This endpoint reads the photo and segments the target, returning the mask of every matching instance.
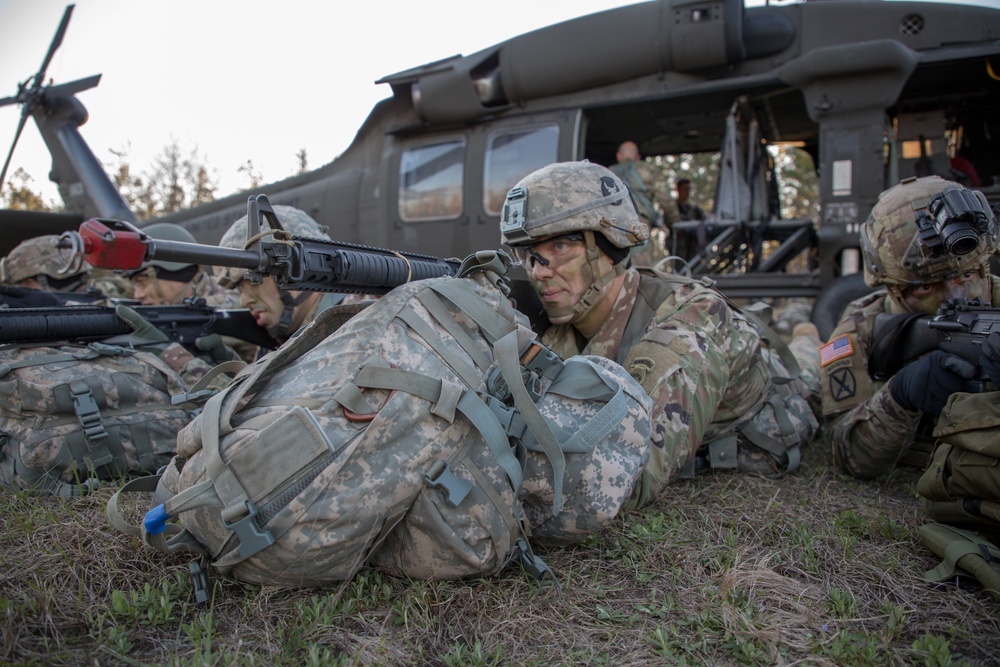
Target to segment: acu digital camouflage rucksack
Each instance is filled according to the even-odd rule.
[[[502,287],[508,259],[501,253],[481,253],[463,263],[462,277],[432,279],[402,285],[346,320],[344,307],[329,309],[280,348],[243,370],[226,390],[209,400],[200,415],[179,435],[176,456],[158,482],[142,532],[147,542],[164,551],[189,550],[202,555],[216,570],[246,581],[304,587],[348,580],[367,562],[394,574],[423,578],[452,578],[493,574],[516,558],[537,575],[546,569],[530,550],[531,537],[553,543],[580,541],[616,516],[648,457],[650,399],[621,367],[600,358],[559,359],[536,341],[523,316],[512,308]],[[120,528],[115,498],[108,513]]]
[[[0,348],[0,485],[62,496],[78,496],[87,493],[100,480],[116,480],[129,473],[152,473],[167,463],[173,455],[177,432],[189,422],[193,414],[171,404],[171,397],[186,390],[182,379],[153,353],[105,343],[54,347],[10,345]]]
[[[944,408],[933,433],[937,443],[930,463],[917,483],[917,491],[924,498],[927,516],[932,521],[919,528],[920,541],[943,560],[941,564],[924,575],[931,581],[948,581],[963,577],[974,577],[995,597],[1000,599],[1000,391],[975,394],[953,394]]]

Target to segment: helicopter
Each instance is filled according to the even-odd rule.
[[[611,166],[620,142],[634,140],[645,157],[722,152],[714,209],[707,223],[676,223],[673,238],[685,248],[686,270],[694,276],[708,275],[724,293],[734,298],[803,297],[814,300],[813,320],[826,336],[846,303],[869,290],[861,281],[858,230],[882,191],[905,177],[933,173],[956,178],[952,158],[958,148],[986,179],[979,187],[991,200],[1000,199],[1000,188],[990,177],[1000,174],[1000,119],[1000,9],[938,2],[866,0],[813,0],[792,4],[745,6],[743,0],[652,0],[575,18],[511,38],[467,56],[454,56],[381,77],[375,84],[388,85],[393,94],[375,105],[345,152],[321,168],[140,224],[169,221],[187,228],[199,242],[216,243],[231,223],[245,213],[248,196],[262,191],[272,202],[306,210],[339,241],[454,258],[499,245],[499,218],[505,194],[523,175],[552,162],[584,159]],[[86,113],[74,94],[97,83],[98,76],[59,86],[42,86],[45,68],[68,22],[69,9],[40,71],[0,104],[22,104],[20,132],[28,116],[34,119],[53,157],[52,179],[58,184],[69,218],[103,217],[135,221],[78,132]],[[777,203],[775,167],[762,146],[794,145],[811,155],[818,177],[820,205],[816,219],[781,219]]]

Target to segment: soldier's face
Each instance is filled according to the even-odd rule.
[[[143,305],[170,305],[179,304],[188,295],[190,288],[189,283],[161,279],[144,275],[138,275],[132,278],[133,296]]]
[[[553,324],[565,324],[573,318],[572,314],[553,315],[553,313],[563,313],[565,309],[574,307],[589,288],[593,280],[593,273],[586,257],[586,242],[578,238],[564,236],[554,238],[535,245],[526,255],[525,266],[529,277]],[[611,260],[602,254],[600,261],[607,263],[606,271],[612,267]]]
[[[962,274],[951,279],[907,288],[902,291],[905,306],[911,312],[917,312],[933,315],[937,314],[940,305],[950,298],[981,298],[989,304],[990,299],[989,280],[978,271],[967,271]]]
[[[246,280],[241,281],[239,286],[241,306],[250,310],[258,325],[267,329],[277,326],[284,309],[279,290],[273,279],[266,275],[260,284],[254,284]]]

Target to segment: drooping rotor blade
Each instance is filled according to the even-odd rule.
[[[24,106],[15,135],[0,175],[0,191],[2,189],[8,169],[12,159],[13,153],[21,133],[26,123],[29,113],[27,106]]]
[[[67,6],[59,26],[39,71],[34,78],[34,86],[36,89],[44,85],[44,78],[48,67],[55,52],[61,44],[65,34],[75,5],[72,4]]]
[[[100,74],[62,84],[50,86],[45,89],[45,96],[52,96],[61,95],[63,96],[72,95],[87,89],[92,88],[98,85],[102,75]]]

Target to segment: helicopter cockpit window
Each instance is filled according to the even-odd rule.
[[[414,222],[446,218],[456,218],[461,215],[463,208],[463,166],[467,143],[463,137],[452,140],[408,149],[402,153],[400,165],[399,214],[404,222]]]
[[[488,141],[484,173],[484,209],[489,214],[499,216],[507,192],[524,176],[558,159],[558,143],[559,133],[558,126],[553,124],[534,128],[521,128],[493,133]]]

